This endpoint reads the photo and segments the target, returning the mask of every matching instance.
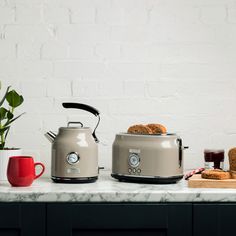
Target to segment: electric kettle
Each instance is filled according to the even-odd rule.
[[[88,127],[84,127],[81,122],[68,122],[67,127],[60,127],[57,135],[50,131],[45,134],[52,144],[51,158],[51,178],[54,182],[61,183],[85,183],[97,181],[99,169],[98,164],[98,140],[95,133],[97,127],[100,121],[99,111],[93,107],[85,104],[77,103],[63,103],[63,108],[71,108],[84,110],[89,112],[95,115],[98,119],[97,125],[93,131]]]

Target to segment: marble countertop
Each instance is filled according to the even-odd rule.
[[[176,184],[162,185],[144,184],[120,182],[114,179],[110,176],[110,172],[101,170],[99,178],[95,183],[83,184],[58,184],[54,183],[48,178],[41,178],[37,180],[29,187],[11,187],[8,182],[0,182],[0,202],[236,202],[236,189],[205,189],[187,188],[187,181],[182,180]]]

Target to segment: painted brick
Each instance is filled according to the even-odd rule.
[[[68,97],[72,95],[71,88],[71,81],[67,80],[61,80],[57,79],[57,80],[54,79],[53,81],[51,80],[48,81],[46,85],[47,87],[47,96],[50,97]]]
[[[73,43],[84,42],[96,42],[107,41],[109,38],[109,27],[104,25],[79,25],[74,24],[70,25],[61,25],[58,29],[57,33],[58,35],[58,39],[63,40],[67,42]]]
[[[94,53],[95,49],[95,48],[94,44],[84,43],[71,43],[69,46],[69,57],[73,59],[90,60],[94,60],[96,58]]]
[[[57,4],[53,6],[51,6],[45,5],[43,9],[44,20],[46,23],[53,24],[60,24],[69,23],[70,19],[69,14],[69,9],[61,7],[54,7],[59,5]]]
[[[55,132],[53,133],[58,133],[58,131],[59,127],[63,127],[67,125],[67,120],[66,115],[62,113],[63,114],[45,114],[41,116],[42,122],[42,128],[45,132],[50,131],[48,130]]]
[[[0,10],[0,25],[7,24],[13,24],[15,21],[15,10],[13,8],[5,7],[1,7]]]
[[[14,125],[14,131],[15,133],[30,132],[34,133],[42,130],[42,121],[41,116],[39,116],[35,114],[30,114],[26,113],[19,118]],[[21,114],[17,112],[16,110],[16,114]],[[33,120],[34,122],[31,121]]]
[[[18,7],[23,6],[27,8],[28,7],[30,7],[42,5],[42,0],[26,0],[22,1],[14,0],[6,0],[8,1],[4,1],[6,2],[6,6],[13,7]]]
[[[147,9],[139,8],[132,8],[134,9],[126,10],[125,13],[124,21],[125,25],[146,25],[148,23],[149,17],[149,11]]]
[[[42,78],[44,77],[51,76],[53,72],[53,66],[51,62],[33,61],[24,61],[22,60],[16,63],[17,69],[17,73],[15,74],[19,77],[26,78],[40,77]]]
[[[16,7],[16,23],[19,24],[38,24],[42,23],[42,19],[41,6],[27,6],[21,5]]]
[[[145,82],[141,81],[125,81],[124,84],[124,92],[125,96],[130,97],[138,97],[136,98],[145,97],[146,95],[146,88],[147,86]]]
[[[15,59],[16,57],[16,44],[3,41],[0,40],[0,60],[11,59]]]
[[[121,49],[121,54],[122,60],[130,62],[150,62],[152,61],[152,57],[150,57],[149,53],[149,49],[152,53],[153,49],[153,46],[148,46],[141,43],[125,43],[127,44],[122,44]]]
[[[160,24],[155,26],[155,30],[151,27],[147,30],[148,38],[154,43],[207,43],[211,43],[215,42],[219,40],[216,35],[217,34],[221,35],[221,32],[217,33],[217,32],[216,28],[207,26],[208,25],[194,24],[180,24],[174,25],[171,27],[167,27],[163,24]],[[227,28],[225,31],[228,32]],[[222,30],[224,30],[223,27]]]
[[[209,43],[203,44],[186,43],[188,44],[178,43],[173,44],[157,44],[152,46],[148,48],[148,53],[147,55],[150,61],[154,60],[161,63],[168,63],[172,64],[177,63],[200,63],[200,64],[204,63],[208,64],[221,63],[232,63],[236,60],[236,56],[230,52],[236,50],[235,46],[234,44],[220,43],[211,44]]]
[[[151,38],[149,36],[149,30],[147,27],[139,26],[113,26],[111,29],[111,38],[112,42],[132,43],[143,43],[150,42],[151,40]]]
[[[153,6],[158,3],[154,0],[122,0],[112,0],[112,6],[115,8],[123,8],[127,10],[138,9],[143,9],[147,10],[153,7]]]
[[[31,43],[22,41],[19,43],[17,43],[17,58],[23,60],[39,60],[40,58],[40,49],[42,44],[39,42],[33,42]]]
[[[111,0],[76,0],[45,0],[44,2],[48,5],[52,6],[52,7],[56,5],[61,7],[68,8],[78,8],[76,9],[83,8],[92,8],[102,6],[107,7],[111,5]],[[34,0],[36,1],[38,0]]]
[[[153,99],[144,99],[146,100],[134,98],[132,99],[128,98],[126,99],[121,99],[111,100],[109,104],[110,106],[110,111],[112,115],[120,115],[118,116],[127,115],[141,115],[139,116],[146,115],[155,115],[159,113],[160,112],[156,109],[159,107],[159,102]]]
[[[91,24],[95,23],[95,17],[96,9],[92,7],[87,8],[81,7],[82,8],[75,7],[77,8],[73,7],[75,8],[70,8],[71,18],[71,23],[86,24]]]
[[[51,39],[54,37],[53,30],[49,27],[51,26],[43,25],[7,25],[5,31],[5,39],[9,41],[10,42],[26,42],[30,43],[35,42],[42,43]]]
[[[28,148],[29,148],[29,142],[30,144],[30,148],[34,150],[39,150],[41,147],[41,143],[44,142],[45,137],[42,135],[42,131],[38,132],[34,132],[30,131],[32,132],[25,132],[15,133],[10,136],[9,135],[8,141],[9,147],[19,147],[23,149],[24,150]]]
[[[182,63],[184,64],[168,64],[162,65],[161,74],[161,76],[166,77],[178,77],[176,78],[190,77],[202,79],[208,78],[209,79],[213,77],[213,80],[217,78],[221,78],[234,77],[236,76],[236,69],[234,65],[235,64],[186,64]]]
[[[199,21],[199,8],[194,6],[185,6],[181,5],[177,6],[175,5],[171,7],[171,6],[156,5],[155,7],[154,7],[150,10],[149,21],[150,24],[158,25],[162,24],[162,25],[191,24],[198,23]]]
[[[97,9],[96,18],[96,22],[100,24],[117,25],[124,25],[125,15],[125,10],[121,8],[115,8],[109,7],[107,8],[101,7]]]
[[[21,107],[22,111],[24,111],[31,114],[36,114],[40,115],[45,114],[51,114],[54,110],[54,101],[52,97],[26,97],[24,101],[24,102]]]
[[[18,68],[17,64],[14,60],[14,62],[10,61],[7,61],[3,60],[5,61],[0,61],[0,69],[1,67],[0,73],[0,77],[12,77],[17,76],[17,72]]]
[[[236,6],[232,8],[227,8],[227,22],[232,23],[236,23]]]
[[[43,44],[41,48],[41,58],[44,59],[64,59],[68,58],[68,45],[65,43],[54,40],[52,41],[48,41]]]
[[[81,62],[72,61],[67,61],[63,62],[55,62],[54,71],[55,76],[58,77],[66,77],[70,78],[75,77],[93,77],[100,78],[104,76],[105,70],[105,65],[102,63]]]
[[[106,98],[108,97],[112,99],[113,98],[122,98],[124,93],[124,86],[122,81],[120,80],[115,81],[110,79],[108,80],[104,80],[104,82],[103,83],[99,83],[98,88],[99,86],[99,92],[98,96],[100,96]]]
[[[147,80],[151,78],[156,78],[160,76],[161,74],[160,65],[158,64],[144,63],[110,63],[109,65],[106,73],[107,77],[117,79],[123,78],[133,80],[138,80],[142,81],[143,80]]]
[[[217,101],[223,98],[232,99],[234,98],[235,85],[231,82],[226,83],[223,81],[211,81],[200,80],[196,80],[188,81],[188,80],[181,83],[173,83],[173,81],[162,81],[164,80],[156,81],[147,81],[148,94],[149,96],[159,98],[164,97],[177,97],[186,98],[191,97],[195,99],[199,97],[208,100],[213,100]]]
[[[48,62],[29,61],[25,61],[21,60],[22,61],[0,61],[0,68],[1,68],[0,72],[0,76],[4,76],[11,77],[28,79],[35,77],[43,77],[52,75],[52,70],[53,68],[52,63]]]
[[[225,23],[227,15],[227,9],[225,7],[219,6],[211,6],[209,7],[205,7],[201,8],[201,14],[200,19],[203,23],[208,24],[220,24]]]
[[[105,60],[109,59],[112,60],[119,60],[121,57],[121,48],[120,44],[112,43],[114,44],[106,43],[107,44],[99,43],[101,44],[97,44],[95,48],[95,53],[98,58]]]
[[[99,86],[98,81],[94,80],[91,81],[85,80],[80,81],[76,80],[78,81],[73,81],[72,85],[73,97],[77,97],[82,98],[80,97],[90,98],[98,96],[99,92]]]
[[[22,94],[24,94],[24,97],[32,98],[33,97],[45,97],[46,95],[46,84],[45,80],[34,80],[32,81],[25,81],[21,82],[21,86]]]

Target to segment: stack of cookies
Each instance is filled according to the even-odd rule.
[[[137,125],[133,125],[129,127],[127,132],[131,134],[165,134],[167,131],[166,127],[160,124],[149,124],[145,125],[141,124],[135,124]]]
[[[229,171],[225,171],[218,169],[208,169],[210,170],[205,170],[201,173],[201,177],[207,179],[216,179],[218,180],[229,179],[231,178],[230,173]]]

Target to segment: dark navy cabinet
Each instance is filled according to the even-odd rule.
[[[49,204],[47,208],[48,220],[48,235],[67,236],[173,236],[178,235],[187,236],[191,236],[192,232],[192,204],[153,204],[145,203],[133,204],[129,203],[125,204],[115,203],[111,204],[56,204]]]
[[[213,235],[218,236],[235,235],[235,222],[236,203],[65,203],[0,203],[0,236],[180,236],[206,236]]]
[[[236,210],[236,203],[208,203],[206,204],[202,203],[200,204],[194,204],[193,211],[193,235],[196,236],[208,236],[210,235],[219,236],[236,235],[235,229],[236,227],[236,218],[235,214]]]
[[[0,203],[0,236],[40,236],[45,235],[46,229],[46,205],[41,203],[37,204],[25,203],[20,204],[16,203]]]

